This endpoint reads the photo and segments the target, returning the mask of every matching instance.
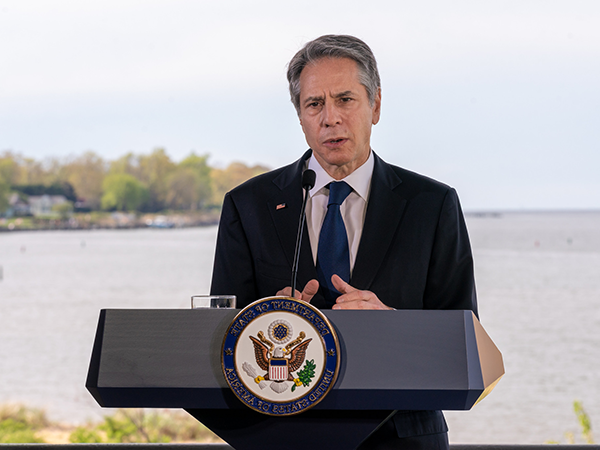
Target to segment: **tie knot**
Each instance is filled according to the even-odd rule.
[[[353,190],[345,181],[341,181],[339,182],[334,182],[330,183],[329,187],[330,191],[329,195],[328,206],[333,205],[331,204],[341,205],[346,198]]]

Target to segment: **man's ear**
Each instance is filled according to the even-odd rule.
[[[372,124],[375,125],[379,122],[380,118],[381,106],[381,88],[378,88],[378,92],[375,96],[373,108],[373,115]]]

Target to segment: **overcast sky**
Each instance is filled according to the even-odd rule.
[[[296,160],[307,147],[288,95],[285,74],[287,61],[305,42],[326,33],[354,34],[369,43],[379,62],[383,94],[382,120],[373,130],[372,147],[384,160],[433,177],[457,188],[465,210],[600,208],[600,0],[435,1],[246,1],[140,0],[64,1],[0,0],[0,150],[12,150],[37,159],[75,155],[91,149],[110,160],[128,153],[148,153],[155,147],[164,147],[173,159],[180,160],[192,151],[210,154],[210,163],[221,167],[234,160],[276,167]]]

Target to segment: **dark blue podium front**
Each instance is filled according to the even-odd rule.
[[[101,310],[86,386],[102,407],[183,408],[237,449],[268,448],[264,440],[285,439],[285,448],[300,448],[319,443],[317,447],[354,448],[395,410],[467,410],[490,391],[504,373],[502,357],[471,311],[324,311],[338,333],[341,349],[341,368],[336,384],[326,397],[312,409],[294,417],[271,417],[252,411],[242,404],[230,390],[223,376],[221,365],[221,347],[226,330],[238,311],[221,309],[171,310]]]

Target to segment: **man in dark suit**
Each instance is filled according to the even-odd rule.
[[[232,190],[225,196],[219,230],[211,291],[215,294],[236,294],[239,308],[261,298],[274,295],[291,295],[290,282],[297,226],[303,197],[302,174],[308,167],[316,171],[316,183],[308,198],[306,231],[309,237],[302,242],[298,272],[299,298],[321,308],[350,309],[460,309],[477,311],[471,250],[461,208],[455,191],[446,185],[384,162],[370,148],[371,127],[380,120],[381,92],[375,57],[365,43],[351,36],[323,36],[307,44],[294,56],[287,71],[291,95],[310,149],[295,163],[257,177]],[[364,443],[360,448],[448,449],[447,428],[441,411],[403,411],[396,414]],[[330,191],[341,181],[346,191],[337,212],[343,221],[345,270],[328,272],[327,254],[319,252],[329,244],[320,235],[328,225]]]

